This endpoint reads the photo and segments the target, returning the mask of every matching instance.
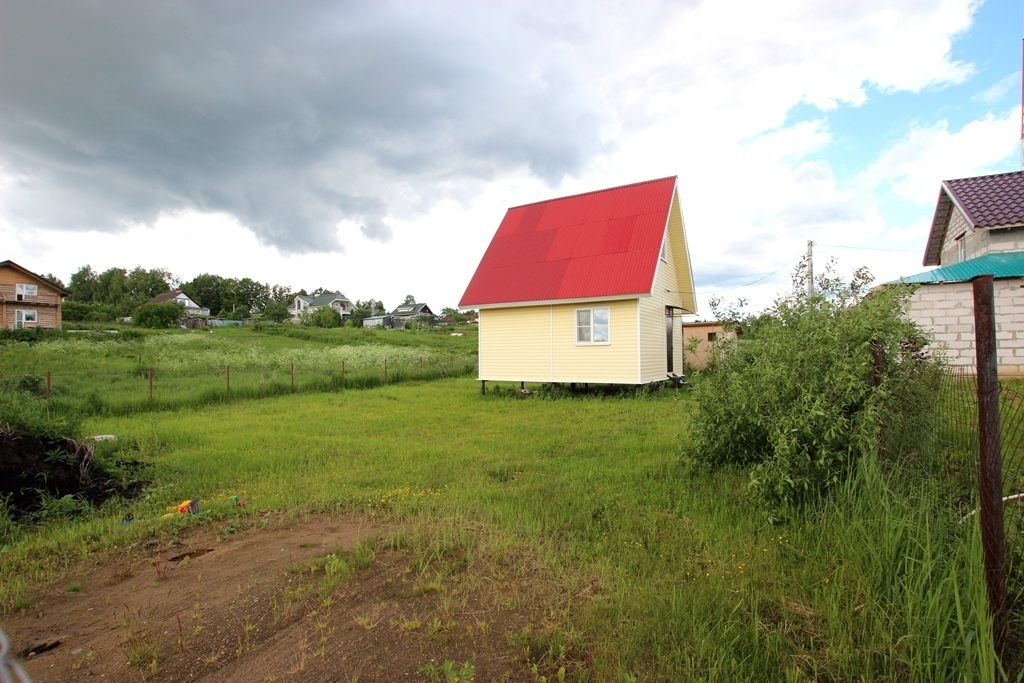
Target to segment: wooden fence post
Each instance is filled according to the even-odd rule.
[[[291,389],[291,393],[295,393],[295,365],[293,361],[290,367],[290,375]]]
[[[384,362],[384,376],[383,374],[384,383],[387,383],[387,360],[385,357]]]
[[[977,275],[971,280],[973,292],[976,346],[979,452],[979,478],[980,522],[989,608],[993,621],[993,634],[997,656],[1004,656],[1007,636],[1007,588],[1005,568],[1005,533],[1002,491],[1002,464],[997,351],[993,275]]]
[[[226,393],[230,395],[230,365],[226,365]]]
[[[46,400],[49,401],[51,397],[51,372],[48,371],[46,374],[46,387],[45,392]]]
[[[148,381],[149,397],[152,401],[153,395],[153,369],[149,367],[148,374]]]
[[[422,374],[423,368],[423,359],[422,355],[419,359],[419,370]]]
[[[344,381],[346,373],[346,365],[344,359],[342,362],[342,368],[341,377],[343,381]]]
[[[453,369],[454,369],[455,359],[454,360],[454,355],[451,355],[450,362],[450,368]]]

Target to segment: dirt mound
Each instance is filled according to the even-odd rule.
[[[141,482],[123,483],[103,468],[97,466],[94,458],[95,444],[90,442],[78,442],[71,439],[48,436],[36,436],[19,432],[5,425],[0,425],[0,499],[5,499],[9,510],[16,519],[38,510],[46,497],[59,498],[70,495],[93,504],[99,504],[115,495],[129,495],[141,488]],[[118,463],[125,470],[137,470],[142,466],[138,463]]]
[[[153,539],[47,588],[26,611],[7,617],[4,627],[24,667],[36,681],[110,680],[115,681],[385,681],[466,680],[471,672],[478,681],[535,681],[536,671],[554,680],[559,667],[579,674],[581,654],[562,633],[553,646],[551,620],[557,606],[567,604],[519,557],[509,551],[487,559],[467,557],[457,549],[429,550],[404,542],[402,533],[352,518],[314,517],[304,521],[268,516],[214,528],[209,526],[192,532],[187,539]]]

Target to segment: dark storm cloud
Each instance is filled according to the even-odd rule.
[[[10,179],[1,205],[15,226],[116,230],[124,222],[150,222],[162,211],[188,208],[232,213],[264,242],[291,253],[339,248],[333,225],[344,218],[358,222],[367,238],[388,240],[392,233],[383,218],[439,200],[442,190],[524,168],[551,184],[578,171],[602,149],[598,130],[609,121],[605,103],[575,71],[571,46],[532,29],[522,17],[484,3],[462,4],[142,2],[39,3],[5,2],[0,10],[0,171]]]

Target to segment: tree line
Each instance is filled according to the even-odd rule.
[[[70,321],[110,321],[118,318],[134,316],[139,309],[157,295],[179,289],[199,305],[209,309],[212,315],[241,319],[258,312],[269,319],[288,319],[288,306],[296,295],[309,295],[304,289],[294,292],[287,286],[265,283],[246,277],[235,279],[208,273],[201,274],[188,281],[183,281],[166,269],[122,268],[113,267],[99,273],[86,264],[72,275],[67,285],[51,274],[46,275],[48,280],[66,290],[69,295],[63,304],[63,319]],[[314,296],[331,291],[325,288],[319,288],[312,291]]]
[[[64,300],[62,316],[64,320],[106,322],[126,317],[157,317],[156,323],[160,323],[171,313],[170,308],[164,313],[141,308],[157,295],[179,289],[197,304],[210,310],[211,315],[233,319],[244,319],[256,314],[265,320],[282,322],[292,317],[289,308],[296,295],[315,296],[336,291],[321,287],[308,292],[304,288],[294,292],[287,286],[259,282],[251,278],[228,278],[208,273],[201,274],[186,282],[179,279],[166,269],[122,268],[113,267],[99,273],[86,264],[72,275],[67,285],[50,273],[43,277],[68,292],[69,296]],[[371,299],[353,301],[353,310],[348,318],[349,324],[359,327],[365,317],[384,314],[388,310],[381,300]],[[306,316],[303,323],[325,327],[334,327],[342,324],[341,317],[332,308],[315,312],[319,317]],[[465,322],[465,316],[454,308],[445,308],[441,313],[455,322]],[[416,298],[409,294],[403,303],[416,303]]]

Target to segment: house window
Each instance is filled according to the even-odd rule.
[[[958,262],[962,262],[966,260],[966,242],[965,238],[966,232],[956,238],[957,246],[957,250]]]
[[[25,300],[26,296],[38,296],[38,285],[18,283],[16,287],[16,300],[20,301]]]
[[[667,233],[663,239],[660,255],[660,259],[667,262]]]
[[[576,344],[581,345],[606,344],[610,343],[610,327],[609,323],[610,315],[610,307],[583,309],[576,309]]]
[[[708,342],[712,342],[716,341],[717,337],[717,333],[715,332],[710,332],[708,333],[707,334],[707,340]]]
[[[16,310],[15,315],[15,328],[20,329],[29,324],[35,324],[37,321],[37,312],[34,310]]]

